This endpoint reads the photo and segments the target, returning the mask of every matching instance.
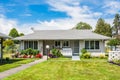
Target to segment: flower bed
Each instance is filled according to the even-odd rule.
[[[39,52],[41,51],[37,50],[34,49],[29,48],[25,50],[21,50],[20,53],[16,53],[15,57],[18,58],[42,58],[44,56]]]

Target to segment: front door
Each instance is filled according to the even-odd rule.
[[[77,41],[74,41],[74,46],[73,55],[79,55],[79,40],[75,40]]]

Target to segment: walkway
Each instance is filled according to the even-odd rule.
[[[27,64],[24,64],[21,66],[8,70],[0,73],[0,80],[2,80],[4,78],[16,73],[19,71],[23,70],[31,66],[44,61],[48,58],[46,57],[45,55],[42,59],[38,60],[35,61]]]

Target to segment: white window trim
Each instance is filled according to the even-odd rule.
[[[59,40],[55,40],[54,42],[54,46],[58,48],[61,48],[61,41]],[[60,46],[57,46],[55,45],[56,41],[60,41]]]
[[[65,47],[66,48],[70,47],[70,41],[66,40],[63,40],[62,43],[62,47]],[[68,41],[68,46],[64,46],[63,43],[66,41]]]
[[[84,44],[85,46],[85,41],[89,41],[89,49],[85,49],[88,50],[92,51],[96,50],[96,51],[100,50],[100,40],[84,40]],[[90,41],[94,41],[94,49],[90,49]],[[95,41],[99,41],[99,49],[95,49]]]
[[[25,49],[26,46],[26,50],[28,48],[30,48],[29,44],[30,46],[29,42],[32,42],[33,43],[32,46],[33,44],[32,49],[35,49],[34,42],[33,40],[27,40],[25,41],[24,41],[24,45],[26,44],[25,43],[26,41],[27,45],[25,46],[24,46],[24,48]],[[38,45],[38,41],[36,39],[37,43],[37,47]],[[38,47],[37,48],[38,50]]]
[[[69,48],[70,46],[70,41],[69,40],[65,40],[61,41],[59,40],[55,40],[54,43],[54,45],[57,49],[57,47],[60,48],[64,48],[62,47]],[[59,47],[55,45],[55,42],[58,41],[60,41],[60,46]],[[63,43],[64,41],[68,41],[68,46],[63,46]]]

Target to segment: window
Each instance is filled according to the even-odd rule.
[[[34,41],[34,49],[38,49],[38,44],[37,46],[38,42],[36,41]]]
[[[90,41],[90,49],[94,49],[94,41]]]
[[[63,41],[62,46],[65,47],[69,47],[70,46],[69,41]]]
[[[55,47],[59,47],[60,49],[60,41],[55,41]]]
[[[85,41],[85,49],[99,49],[99,41]]]
[[[85,41],[85,49],[89,49],[89,41]]]
[[[32,48],[33,49],[38,49],[38,42],[36,41],[24,41],[24,49]]]
[[[95,49],[99,49],[99,41],[95,41]]]
[[[32,48],[33,50],[33,41],[29,41],[29,48]]]

